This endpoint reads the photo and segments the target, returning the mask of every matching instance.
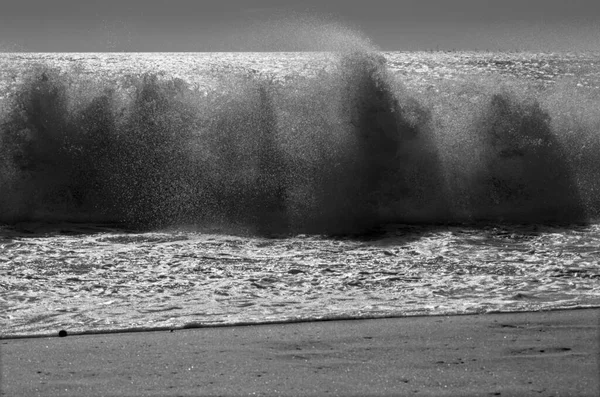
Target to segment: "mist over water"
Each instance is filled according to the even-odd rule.
[[[185,80],[157,74],[126,75],[117,80],[91,78],[73,71],[66,73],[45,65],[33,67],[15,93],[2,102],[0,141],[0,223],[27,221],[109,222],[142,229],[172,226],[222,226],[229,230],[267,235],[293,233],[363,233],[389,223],[502,222],[529,223],[549,222],[580,223],[596,219],[600,205],[598,193],[600,109],[598,99],[571,91],[526,92],[516,87],[481,86],[465,95],[469,87],[451,88],[441,94],[413,94],[388,72],[384,56],[361,38],[346,34],[338,37],[335,66],[315,76],[281,83],[260,75],[224,74],[217,76],[209,93],[198,89]]]

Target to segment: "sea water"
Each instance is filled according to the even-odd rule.
[[[88,330],[325,318],[542,309],[598,304],[597,218],[599,210],[600,54],[565,54],[428,52],[380,52],[362,49],[336,52],[157,54],[0,54],[2,69],[0,100],[0,220],[4,225],[0,263],[4,334],[50,331],[57,327]]]

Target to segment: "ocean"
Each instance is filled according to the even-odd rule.
[[[600,204],[600,53],[382,52],[362,51],[283,53],[0,53],[0,326],[3,336],[52,334],[61,329],[89,332],[325,319],[539,310],[600,305],[598,222]]]

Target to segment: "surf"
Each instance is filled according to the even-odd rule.
[[[317,73],[280,80],[271,75],[227,68],[207,75],[175,77],[177,70],[139,71],[110,77],[82,72],[81,68],[60,69],[48,63],[29,66],[10,90],[4,86],[0,120],[0,223],[11,224],[23,221],[109,223],[145,230],[168,227],[220,225],[229,229],[262,235],[311,233],[318,234],[362,234],[391,223],[583,223],[596,221],[600,207],[598,196],[600,106],[594,92],[559,84],[547,87],[494,77],[455,82],[442,80],[424,89],[409,87],[388,67],[392,56],[364,46],[346,46],[327,55],[327,62]]]

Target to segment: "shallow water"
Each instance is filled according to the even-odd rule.
[[[397,225],[370,237],[337,239],[303,235],[281,239],[226,235],[210,231],[189,230],[135,233],[100,226],[21,224],[2,228],[0,244],[0,325],[2,336],[49,334],[65,329],[74,332],[156,328],[343,318],[366,318],[392,316],[477,313],[536,310],[600,306],[600,225],[578,226],[566,228],[535,225],[470,227],[461,225],[433,227]]]

